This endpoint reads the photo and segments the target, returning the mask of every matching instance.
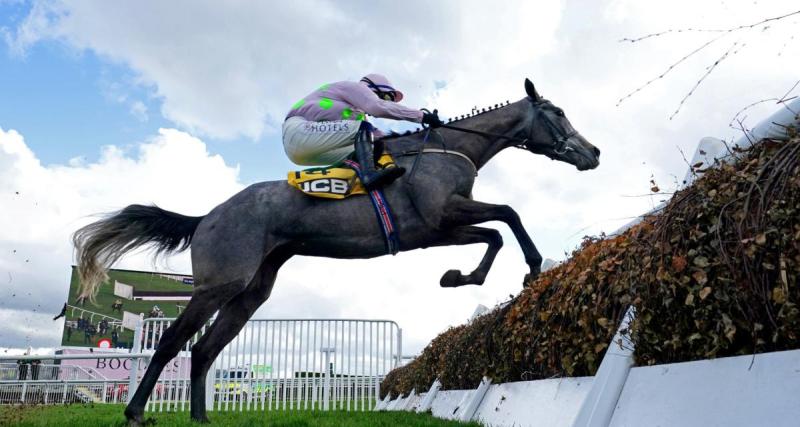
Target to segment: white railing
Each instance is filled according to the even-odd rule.
[[[388,372],[399,365],[402,357],[402,331],[395,322],[384,320],[330,319],[271,319],[249,321],[240,333],[222,352],[209,372],[207,383],[207,407],[219,410],[264,410],[309,409],[370,410],[378,398],[381,381]],[[168,364],[148,404],[147,410],[156,411],[189,409],[190,347],[203,334],[203,330],[184,347],[182,352]],[[153,352],[161,335],[173,319],[145,319],[134,351]],[[139,377],[144,369],[137,367]]]
[[[93,354],[0,356],[0,404],[48,404],[71,403],[122,403],[127,401],[130,386],[129,381],[113,380],[106,379],[102,374],[89,372],[81,366],[48,364],[38,363],[43,360],[50,361],[85,359],[149,359],[152,354],[130,353],[97,353]]]
[[[12,381],[0,380],[0,404],[57,404],[80,403],[123,403],[127,401],[128,393],[128,381],[100,381],[94,380],[44,381],[39,380],[21,381]]]
[[[81,366],[49,364],[37,363],[38,364],[24,363],[21,364],[4,362],[0,364],[0,380],[19,380],[17,381],[27,380],[108,380],[103,375],[97,372],[90,372]]]
[[[70,309],[70,317],[84,317],[85,314],[88,314],[89,318],[87,319],[90,323],[94,323],[94,318],[99,316],[100,320],[104,319],[108,319],[109,325],[110,327],[117,326],[121,326],[122,322],[121,319],[116,318],[103,314],[91,311],[77,306],[67,305],[67,308]],[[75,315],[76,310],[78,312],[78,316]]]
[[[305,409],[370,410],[378,399],[381,381],[389,371],[400,365],[402,358],[402,331],[395,322],[386,320],[335,319],[271,319],[249,321],[240,333],[221,353],[210,370],[207,379],[207,408],[219,410],[280,410]],[[174,319],[152,318],[141,321],[136,328],[133,353],[105,353],[0,357],[0,403],[20,403],[125,402],[142,377],[162,335]],[[204,326],[167,365],[156,384],[147,406],[148,411],[189,410],[191,347],[206,331]],[[131,359],[128,380],[110,380],[95,372],[73,365],[60,365],[48,362],[71,359]]]

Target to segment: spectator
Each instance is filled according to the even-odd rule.
[[[111,334],[112,348],[116,348],[118,343],[118,332],[114,329]]]
[[[59,314],[54,317],[53,319],[54,321],[62,317],[65,317],[67,308],[67,303],[64,303],[64,304]]]
[[[72,331],[72,325],[70,322],[66,322],[66,340],[68,343],[71,339]]]
[[[32,360],[30,361],[31,367],[31,374],[32,380],[38,380],[39,372],[40,368],[41,360]]]
[[[27,379],[28,372],[29,362],[28,362],[24,360],[19,360],[17,361],[18,369],[18,380],[22,381]]]
[[[161,310],[158,305],[154,305],[151,310],[148,317],[155,318],[163,317],[163,313]]]
[[[107,319],[106,320],[105,318],[100,321],[99,326],[99,332],[101,336],[106,334],[108,330],[109,325]]]
[[[93,343],[94,339],[94,335],[98,334],[97,333],[97,329],[93,324],[86,322],[88,323],[84,331],[84,344],[89,344]]]
[[[123,313],[122,312],[123,303],[121,299],[117,298],[111,306],[111,310],[113,314],[114,311],[118,311],[119,313]]]

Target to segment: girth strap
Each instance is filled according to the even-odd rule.
[[[399,237],[399,233],[395,226],[394,218],[388,203],[381,189],[377,189],[368,192],[373,205],[379,225],[383,234],[387,254],[395,255],[400,250]],[[349,167],[354,169],[363,183],[362,170],[359,164],[351,160],[345,160],[344,163]]]
[[[478,176],[478,169],[474,162],[465,154],[458,151],[434,148],[425,148],[421,150],[412,150],[396,153],[392,153],[392,156],[396,158],[408,156],[418,156],[426,153],[455,155],[464,159],[469,163],[472,168],[474,176]],[[410,173],[408,174],[406,182],[410,184],[412,178],[416,170],[418,157],[414,161]]]

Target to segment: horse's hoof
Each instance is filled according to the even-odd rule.
[[[128,427],[140,427],[145,425],[143,413],[135,411],[127,407],[124,413],[127,420]]]
[[[140,418],[128,418],[127,421],[127,426],[130,427],[141,427],[145,426],[145,422],[144,422],[142,417],[138,417]]]
[[[205,414],[201,414],[203,415],[193,415],[191,416],[191,420],[197,423],[206,424],[210,423],[210,421],[207,415]]]
[[[452,287],[457,287],[461,285],[461,281],[462,275],[459,270],[448,270],[442,277],[440,280],[440,286],[445,288]]]
[[[533,284],[533,283],[538,277],[540,273],[537,268],[537,270],[535,271],[531,271],[531,273],[525,275],[523,281],[523,288],[526,288]]]

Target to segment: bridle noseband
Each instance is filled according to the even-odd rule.
[[[556,154],[562,155],[575,150],[571,147],[567,146],[567,141],[578,133],[574,130],[567,133],[562,133],[548,116],[543,113],[542,109],[536,107],[545,103],[549,103],[549,101],[544,100],[536,102],[532,101],[534,108],[534,121],[537,116],[541,116],[541,118],[547,127],[551,137],[554,141],[552,147],[551,147]],[[533,126],[532,125],[531,130],[532,132]]]

